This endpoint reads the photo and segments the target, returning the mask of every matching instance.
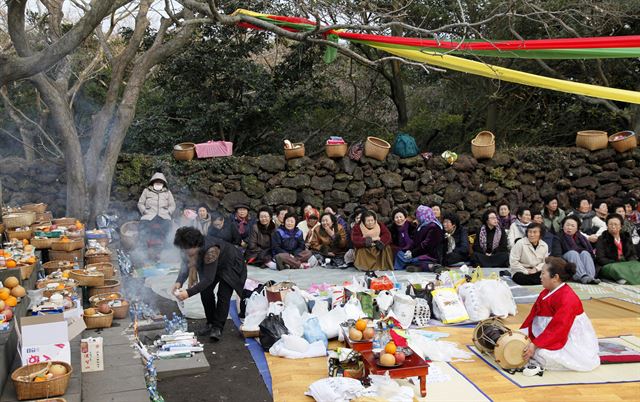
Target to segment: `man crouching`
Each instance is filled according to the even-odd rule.
[[[247,268],[242,253],[234,246],[222,240],[211,237],[204,237],[198,229],[191,227],[180,227],[175,234],[174,243],[182,252],[182,266],[172,290],[178,299],[184,300],[199,293],[203,304],[207,321],[207,328],[203,335],[208,332],[210,338],[215,341],[219,340],[229,312],[231,296],[235,290],[238,295],[242,295],[242,291],[247,277]],[[187,290],[181,290],[182,286],[188,277],[188,286]],[[214,289],[218,286],[217,297],[217,304]]]

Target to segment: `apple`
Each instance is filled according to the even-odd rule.
[[[366,340],[371,340],[375,336],[375,332],[374,328],[371,327],[367,327],[363,332],[363,339]]]
[[[403,364],[406,358],[405,354],[402,352],[399,351],[394,354],[396,360],[396,364]]]
[[[3,312],[2,310],[2,315],[4,315],[6,321],[10,321],[13,317],[13,312],[10,308],[6,308]]]

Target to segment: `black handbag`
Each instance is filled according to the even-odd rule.
[[[263,320],[259,326],[260,330],[260,334],[259,338],[262,346],[265,351],[268,351],[274,343],[278,341],[283,334],[288,334],[288,330],[281,316],[271,313]]]

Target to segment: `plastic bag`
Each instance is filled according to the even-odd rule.
[[[360,301],[355,297],[353,297],[345,304],[344,309],[347,319],[351,319],[356,320],[360,318],[365,317],[365,315],[362,309]]]
[[[288,331],[281,316],[273,314],[269,314],[262,322],[259,326],[260,332],[260,342],[262,346],[265,351],[269,350],[273,344],[279,340],[284,334],[288,334]]]
[[[492,295],[488,299],[488,305],[491,309],[491,313],[500,317],[504,317],[517,314],[517,306],[513,297],[513,295],[507,284],[502,280],[485,279],[477,282],[475,285],[480,293],[484,295]]]
[[[494,296],[493,295],[484,293],[477,287],[477,283],[466,283],[458,287],[458,291],[460,298],[464,305],[468,313],[470,321],[480,321],[489,318],[491,311],[490,305],[487,300]]]
[[[270,302],[268,306],[267,313],[268,314],[270,314],[281,315],[284,310],[285,307],[283,302],[278,301],[276,302]]]
[[[243,322],[242,326],[244,330],[251,331],[255,331],[259,330],[260,323],[266,318],[266,313],[257,312],[253,314],[246,316]]]
[[[292,359],[296,359],[317,357],[326,356],[326,349],[322,342],[318,341],[313,343],[309,343],[303,338],[292,335],[284,334],[277,342],[273,344],[269,350],[269,353],[274,356],[278,356]]]
[[[284,311],[282,313],[282,319],[290,334],[301,337],[303,334],[303,326],[302,317],[297,308],[293,304],[285,307]]]
[[[253,292],[246,302],[246,306],[245,313],[247,316],[256,314],[257,313],[262,313],[266,315],[269,307],[269,303],[266,297],[266,290],[263,288],[261,292]]]
[[[416,302],[414,299],[409,296],[401,294],[395,294],[393,298],[394,301],[392,309],[394,318],[396,318],[402,328],[404,329],[408,328],[411,324],[413,320],[415,310]]]
[[[328,313],[329,309],[330,299],[329,300],[325,299],[315,299],[313,305],[311,313],[316,316],[321,316],[327,313]]]
[[[469,316],[455,289],[451,288],[438,288],[432,291],[433,299],[433,305],[434,309],[442,323],[447,324],[461,322],[469,319]]]
[[[322,341],[326,349],[328,345],[328,340],[320,325],[319,319],[316,317],[311,317],[305,321],[303,325],[303,336],[309,343],[313,343],[317,341]]]
[[[320,326],[328,339],[332,339],[338,337],[340,330],[340,323],[341,323],[347,320],[347,317],[343,307],[338,307],[333,309],[332,309],[327,313],[319,317]]]
[[[287,307],[291,306],[296,308],[299,312],[300,316],[301,315],[308,312],[307,302],[302,295],[299,289],[296,287],[287,292],[284,297],[284,306]]]

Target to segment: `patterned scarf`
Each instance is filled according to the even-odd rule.
[[[484,253],[488,252],[487,251],[487,234],[488,230],[486,225],[482,225],[479,235],[479,241],[480,246]],[[499,246],[502,234],[502,231],[500,227],[494,227],[495,233],[493,238],[491,251],[493,252]]]
[[[498,216],[498,222],[500,227],[506,230],[508,230],[513,222],[517,219],[514,215],[508,214],[510,215],[508,215],[504,217]]]
[[[435,216],[433,210],[429,207],[424,205],[420,205],[416,211],[416,218],[419,222],[418,231],[430,223],[435,223],[442,230],[442,225]]]

